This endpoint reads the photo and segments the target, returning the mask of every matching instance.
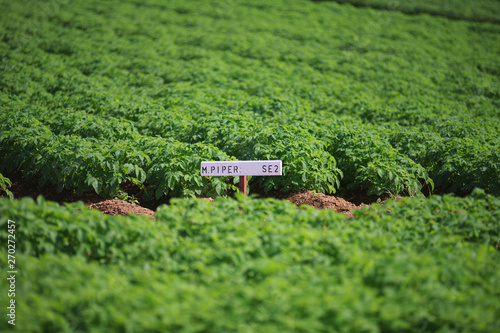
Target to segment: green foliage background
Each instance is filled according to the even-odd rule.
[[[500,243],[500,200],[477,189],[469,198],[442,196],[406,198],[401,201],[372,206],[359,211],[350,219],[331,210],[317,210],[310,207],[297,208],[287,201],[266,200],[237,196],[237,200],[220,198],[214,203],[197,199],[174,199],[171,205],[159,207],[155,220],[139,216],[121,217],[104,215],[79,203],[62,206],[44,200],[27,198],[17,201],[0,198],[1,243],[7,243],[7,216],[16,222],[16,262],[19,271],[16,282],[17,330],[24,332],[274,332],[278,331],[303,332],[357,331],[374,332],[466,331],[493,332],[500,323],[500,289],[499,250],[494,248]],[[8,280],[0,279],[0,289],[8,290]],[[2,331],[10,328],[5,319],[0,324]],[[7,266],[6,255],[0,257],[3,266]]]
[[[436,1],[355,1],[358,7],[330,2],[284,1],[86,1],[1,2],[0,75],[0,154],[0,173],[17,170],[58,186],[75,188],[79,193],[90,189],[104,196],[113,196],[125,180],[147,187],[146,199],[156,196],[188,196],[211,193],[221,195],[233,185],[230,179],[202,179],[199,175],[199,160],[254,159],[283,159],[285,175],[279,179],[256,177],[250,183],[254,189],[287,191],[305,189],[328,193],[349,190],[371,194],[417,194],[423,186],[439,193],[470,193],[476,186],[499,195],[499,99],[500,37],[498,24],[489,19],[498,9],[498,1],[474,2],[474,21],[467,13],[471,5],[465,1],[446,2],[446,11]],[[463,14],[462,20],[450,20],[448,10]],[[443,15],[426,16],[427,7]],[[180,172],[188,178],[175,177]]]
[[[405,1],[391,0],[319,2],[302,0],[251,1],[69,0],[33,1],[0,1],[0,190],[9,193],[10,180],[4,177],[15,171],[44,185],[49,184],[81,194],[91,191],[108,198],[117,195],[126,181],[144,190],[144,199],[223,195],[235,185],[228,177],[199,177],[201,160],[283,159],[284,177],[253,177],[251,189],[293,191],[306,189],[326,193],[409,194],[413,197],[356,211],[354,220],[331,211],[297,208],[286,202],[237,197],[210,203],[193,199],[173,199],[170,206],[160,206],[153,220],[138,216],[116,217],[89,210],[80,203],[60,205],[42,199],[0,200],[0,238],[5,245],[8,239],[7,218],[16,221],[16,261],[19,271],[16,287],[17,326],[8,325],[2,300],[0,329],[27,332],[328,332],[333,331],[406,332],[492,332],[499,326],[500,160],[500,34],[498,1]],[[426,198],[419,194],[423,189],[440,194]],[[7,279],[1,278],[0,290],[8,290]],[[2,268],[7,266],[7,255],[1,255]]]

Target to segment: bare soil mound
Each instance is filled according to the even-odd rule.
[[[34,198],[41,194],[47,199],[61,203],[66,202],[83,201],[88,207],[99,210],[106,214],[119,215],[137,214],[152,217],[157,206],[168,203],[167,198],[160,201],[146,202],[141,202],[140,205],[135,205],[125,201],[115,199],[111,200],[107,200],[95,194],[90,193],[86,193],[82,196],[78,196],[70,189],[65,189],[61,192],[57,191],[56,187],[48,185],[41,187],[36,179],[27,179],[18,173],[13,173],[6,176],[12,180],[12,185],[10,189],[13,193],[15,198],[21,198],[27,196]],[[305,204],[320,209],[332,209],[339,213],[343,213],[349,216],[353,216],[351,211],[368,205],[364,203],[375,202],[375,198],[365,197],[357,195],[347,200],[341,198],[310,191],[304,191],[292,193],[285,193],[277,191],[270,194],[262,195],[262,197],[272,197],[291,201],[298,206]],[[129,184],[124,186],[123,190],[138,198],[142,197],[142,193]],[[212,201],[215,199],[208,197],[204,197],[200,199]]]
[[[369,206],[365,204],[355,205],[355,204],[344,199],[331,196],[320,193],[316,193],[311,191],[300,191],[302,192],[291,193],[284,196],[282,198],[290,201],[294,203],[298,206],[305,204],[320,209],[332,209],[340,213],[344,213],[350,216],[352,216],[351,210]]]
[[[282,196],[282,199],[288,200],[298,206],[304,205],[308,205],[318,209],[332,209],[339,213],[343,213],[349,216],[353,217],[351,210],[361,208],[368,205],[364,204],[358,205],[337,197],[327,195],[320,193],[315,193],[311,191],[300,191],[302,192],[290,193]],[[133,214],[144,215],[153,218],[154,211],[150,209],[121,200],[115,199],[96,202],[87,202],[86,205],[90,208],[99,210],[105,214],[116,215],[124,215]],[[205,197],[204,200],[214,201],[214,199]]]
[[[130,214],[145,215],[149,217],[153,218],[154,211],[150,209],[135,205],[125,201],[116,199],[112,199],[94,203],[89,203],[88,206],[90,208],[99,210],[103,213],[113,215],[122,215],[122,216]]]

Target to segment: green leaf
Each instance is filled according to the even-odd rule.
[[[163,190],[159,187],[158,187],[155,192],[155,196],[158,201],[162,196],[163,194]]]

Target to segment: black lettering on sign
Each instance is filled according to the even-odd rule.
[[[265,173],[266,173],[266,166],[264,165],[262,165],[262,172]]]
[[[227,167],[226,166],[222,166],[222,173],[224,173],[225,172]]]
[[[234,166],[234,173],[238,173],[238,166]]]
[[[232,166],[228,166],[228,173],[231,174],[232,172]]]
[[[268,172],[271,173],[272,171],[272,165],[268,165]]]
[[[279,167],[278,165],[275,165],[275,172],[278,173]]]
[[[211,172],[212,174],[215,170],[215,166],[211,166]]]
[[[202,167],[202,173],[207,173],[207,167]]]

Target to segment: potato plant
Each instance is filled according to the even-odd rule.
[[[497,158],[499,123],[499,36],[494,14],[498,8],[497,2],[485,0],[473,7],[464,1],[443,4],[427,1],[416,4],[404,1],[351,1],[357,8],[341,2],[286,1],[237,3],[171,2],[164,4],[149,0],[142,4],[132,0],[119,3],[79,2],[71,6],[55,1],[25,5],[3,1],[1,5],[0,72],[1,127],[0,172],[19,171],[24,175],[80,193],[91,190],[105,197],[116,195],[125,181],[147,190],[143,198],[225,194],[231,186],[231,179],[201,179],[195,173],[200,159],[284,159],[286,174],[278,179],[252,178],[250,186],[259,191],[274,189],[282,191],[311,190],[327,193],[350,190],[374,195],[428,192],[469,194],[476,186],[498,195],[499,183]],[[433,16],[401,14],[429,13]]]
[[[7,244],[9,219],[16,222],[16,258],[19,270],[16,288],[17,331],[26,332],[438,332],[495,332],[499,326],[500,169],[500,55],[499,2],[492,0],[409,1],[381,0],[311,1],[307,0],[189,1],[175,0],[41,1],[0,1],[0,241]],[[353,219],[331,211],[295,206],[287,201],[224,196],[235,190],[233,178],[200,176],[200,161],[283,159],[283,177],[254,177],[248,182],[252,192],[309,190],[326,193],[407,197],[355,211]],[[104,197],[123,196],[123,188],[131,184],[144,193],[142,200],[170,200],[170,205],[157,208],[155,220],[137,216],[107,216],[77,203],[59,205],[42,198],[9,200],[11,174],[80,195],[92,191]],[[191,198],[205,195],[217,197],[214,203]],[[8,279],[0,279],[0,290],[9,290]],[[0,324],[1,332],[13,329],[4,319]],[[0,312],[5,317],[7,307],[2,297]],[[0,256],[2,267],[7,265],[7,256]]]
[[[8,218],[16,221],[16,259],[20,268],[17,300],[18,326],[23,332],[78,330],[86,332],[159,331],[165,330],[238,332],[242,330],[307,332],[340,330],[401,331],[418,332],[424,325],[427,331],[459,330],[490,332],[498,326],[500,273],[497,267],[500,242],[500,203],[498,198],[476,189],[470,197],[439,196],[407,198],[365,208],[355,213],[354,219],[330,210],[316,210],[310,207],[299,208],[286,201],[237,196],[236,200],[220,198],[213,202],[196,199],[176,199],[156,210],[156,220],[134,215],[126,217],[110,216],[88,209],[81,203],[59,205],[39,197],[36,201],[28,198],[17,201],[0,198],[0,227],[5,231]],[[1,231],[0,239],[6,243],[7,232]],[[0,287],[8,289],[7,280],[1,279]],[[7,329],[7,321],[1,321],[0,328]],[[6,264],[6,255],[0,261]]]

